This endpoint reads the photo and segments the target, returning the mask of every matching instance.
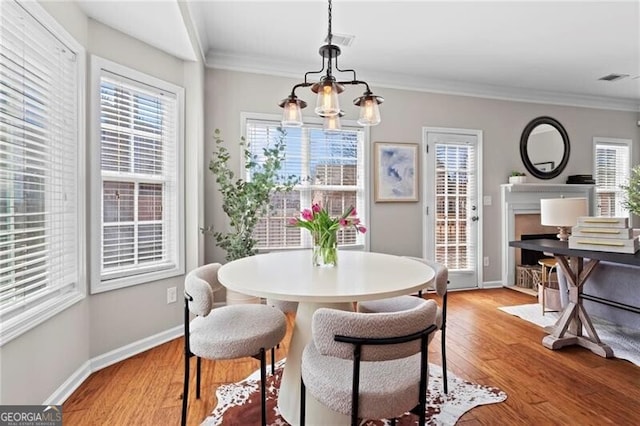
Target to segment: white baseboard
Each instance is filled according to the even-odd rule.
[[[183,335],[183,324],[116,349],[88,360],[79,368],[50,396],[43,403],[43,405],[62,405],[66,400],[92,373],[142,352],[174,339]]]
[[[485,289],[495,288],[499,288],[503,287],[502,281],[486,281],[482,283],[482,288]]]
[[[90,361],[86,361],[57,389],[43,403],[43,405],[61,405],[92,373],[91,368]]]
[[[95,357],[90,360],[91,366],[91,372],[95,372],[99,370],[123,360],[181,336],[184,328],[180,325],[152,336],[140,340]]]

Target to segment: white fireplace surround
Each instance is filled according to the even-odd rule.
[[[540,200],[545,198],[576,197],[584,197],[588,199],[589,215],[594,215],[596,208],[595,185],[569,184],[544,184],[533,183],[529,184],[501,184],[502,234],[502,286],[510,286],[515,284],[515,248],[509,247],[509,242],[515,240],[515,217],[519,214],[540,214]]]

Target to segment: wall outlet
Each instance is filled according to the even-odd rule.
[[[167,304],[175,303],[177,300],[177,288],[175,287],[169,287],[171,288],[167,288]]]
[[[488,267],[490,263],[489,258],[487,255],[486,257],[484,257],[483,261],[483,265],[486,267]]]

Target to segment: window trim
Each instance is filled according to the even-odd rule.
[[[92,236],[90,250],[91,280],[90,292],[94,294],[183,275],[185,271],[185,231],[184,227],[185,207],[184,138],[184,88],[98,56],[91,55],[91,114],[90,157],[89,162],[91,169],[90,230]],[[102,194],[100,156],[101,150],[100,139],[100,85],[101,75],[103,70],[112,74],[116,74],[141,83],[170,92],[175,94],[177,103],[176,139],[176,171],[177,175],[176,190],[176,203],[174,215],[176,224],[176,247],[178,251],[176,266],[168,268],[164,265],[155,265],[151,267],[140,267],[125,276],[116,276],[105,280],[101,273],[102,248],[100,235],[102,235],[102,197],[96,194]]]
[[[86,167],[85,163],[86,143],[86,52],[85,48],[37,2],[16,2],[52,35],[76,54],[77,80],[75,86],[77,90],[77,147],[78,151],[77,168],[77,174],[78,180],[77,193],[78,204],[76,213],[78,229],[78,280],[75,286],[69,291],[60,293],[60,289],[51,292],[51,297],[31,306],[26,307],[24,311],[6,320],[2,319],[2,327],[0,327],[0,347],[41,324],[84,299],[87,293],[87,230]]]
[[[596,169],[597,165],[596,163],[597,145],[601,145],[618,146],[627,147],[628,151],[628,163],[627,167],[629,176],[632,165],[633,153],[633,145],[631,139],[604,137],[596,137],[593,137],[592,152],[592,165],[594,180],[596,176]],[[595,202],[598,203],[598,187],[596,183],[594,190],[595,194]],[[627,210],[627,216],[630,220],[632,218],[631,212]]]
[[[363,156],[364,184],[363,193],[364,199],[363,203],[365,207],[364,214],[365,219],[364,224],[368,230],[364,235],[364,244],[346,245],[340,247],[340,249],[349,250],[357,250],[370,251],[371,215],[370,217],[371,195],[374,187],[371,184],[370,173],[371,155],[370,126],[361,126],[354,120],[346,120],[342,119],[340,123],[344,126],[361,129],[364,134],[362,158]],[[241,112],[240,117],[240,135],[246,139],[247,121],[251,120],[258,121],[266,121],[278,124],[281,120],[281,115],[263,113]],[[297,247],[280,247],[278,248],[258,248],[256,252],[261,253],[295,250],[304,250],[312,247],[303,248]],[[315,117],[303,117],[304,124],[310,124],[322,126],[323,122],[321,118]],[[239,152],[239,170],[244,171],[244,158]],[[311,237],[307,233],[303,233],[303,241],[311,241]],[[339,189],[346,189],[342,187]]]

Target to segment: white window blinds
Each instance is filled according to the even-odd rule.
[[[179,260],[178,197],[179,180],[178,140],[178,94],[137,81],[102,68],[100,72],[99,124],[100,140],[101,206],[101,256],[100,267],[102,282],[177,267]]]
[[[446,264],[452,270],[465,270],[474,269],[476,262],[476,239],[470,222],[475,214],[473,205],[476,198],[475,189],[477,185],[475,173],[476,167],[476,145],[467,143],[442,141],[435,144],[436,160],[436,173],[435,198],[436,202],[435,235],[435,261]]]
[[[308,231],[286,225],[289,218],[298,217],[302,209],[309,208],[315,201],[327,207],[331,216],[339,216],[351,206],[355,207],[363,224],[367,225],[365,214],[366,210],[364,168],[364,132],[361,128],[344,126],[341,131],[325,132],[319,124],[317,127],[306,125],[300,128],[281,128],[277,122],[273,121],[249,119],[246,123],[246,138],[250,149],[257,161],[261,161],[263,149],[278,138],[284,138],[286,145],[286,160],[281,171],[282,176],[294,175],[301,181],[290,193],[278,193],[273,196],[268,213],[260,219],[254,233],[258,249],[290,248],[311,247],[312,243]],[[339,230],[338,237],[340,245],[364,245],[364,235],[351,228]]]
[[[0,314],[3,327],[7,327],[21,315],[33,310],[52,309],[52,304],[79,288],[80,270],[81,227],[79,175],[79,90],[80,80],[77,54],[14,1],[2,3],[1,24],[0,59]]]
[[[628,216],[629,212],[622,206],[625,196],[621,186],[628,182],[630,171],[630,144],[622,141],[618,142],[611,140],[606,140],[595,138],[595,145],[594,167],[595,173],[597,201],[597,214],[601,216]]]

